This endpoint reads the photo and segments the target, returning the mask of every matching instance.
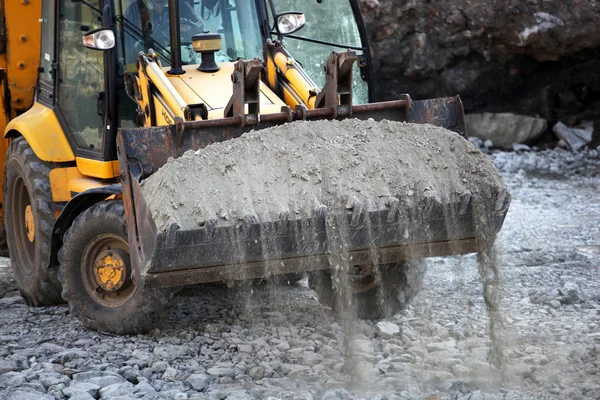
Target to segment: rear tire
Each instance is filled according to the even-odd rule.
[[[168,290],[151,290],[138,286],[133,280],[129,257],[125,211],[121,200],[110,200],[97,203],[79,215],[64,235],[63,246],[59,252],[60,269],[59,276],[63,286],[62,296],[69,304],[71,314],[77,317],[86,328],[121,334],[143,333],[149,331],[165,315],[171,295]]]
[[[379,319],[391,317],[407,306],[421,290],[426,269],[426,263],[422,260],[412,260],[407,262],[379,266],[379,273],[370,275],[364,279],[371,284],[365,289],[358,289],[365,286],[362,282],[349,282],[349,288],[353,310],[359,319]],[[344,305],[340,303],[342,296],[334,285],[331,271],[326,270],[312,272],[309,276],[309,287],[314,290],[320,303],[333,309],[335,313],[339,314],[344,311]]]
[[[11,257],[11,263],[17,286],[26,303],[32,306],[54,305],[63,302],[60,295],[61,287],[56,276],[56,270],[48,270],[51,234],[56,220],[52,206],[52,194],[49,175],[53,165],[39,160],[23,136],[12,140],[8,149],[5,167],[4,186],[6,237]]]

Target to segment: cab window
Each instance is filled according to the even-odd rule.
[[[358,26],[350,2],[346,0],[269,0],[277,13],[295,11],[304,13],[306,18],[305,26],[295,33],[285,36],[283,40],[285,46],[295,59],[301,63],[303,67],[318,87],[323,87],[326,79],[322,69],[331,51],[343,51],[351,48],[361,55],[363,47]],[[353,101],[358,104],[368,102],[368,84],[362,79],[358,65],[355,64]],[[312,42],[311,39],[322,43]]]
[[[262,56],[262,40],[259,27],[256,5],[254,1],[242,0],[179,0],[180,14],[181,51],[183,64],[200,64],[201,56],[192,50],[192,36],[201,32],[219,33],[223,40],[223,48],[215,54],[216,62],[228,62],[239,58],[250,59]],[[165,67],[170,64],[169,13],[167,0],[116,0],[118,13],[122,16],[118,18],[121,36],[120,57],[127,70],[135,70],[135,59],[140,51],[146,52],[151,48],[161,56],[161,61]]]
[[[61,114],[69,135],[75,143],[81,154],[81,150],[94,153],[103,151],[103,136],[104,120],[103,116],[104,68],[104,51],[91,50],[83,46],[82,36],[102,26],[101,16],[88,5],[70,0],[59,0],[59,14],[58,56],[59,66],[58,101]],[[88,0],[87,3],[100,10],[99,0]]]

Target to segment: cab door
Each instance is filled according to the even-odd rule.
[[[57,0],[58,5],[56,47],[57,57],[56,82],[57,100],[55,105],[57,114],[73,150],[78,159],[78,166],[83,173],[98,177],[109,178],[80,167],[80,164],[90,166],[89,162],[79,163],[83,159],[100,161],[107,161],[114,158],[107,140],[107,131],[112,129],[107,118],[108,102],[105,83],[106,73],[106,57],[110,57],[111,51],[101,51],[89,49],[83,45],[82,37],[90,32],[103,27],[103,15],[101,14],[105,1],[101,0],[88,0],[84,3],[70,0]]]

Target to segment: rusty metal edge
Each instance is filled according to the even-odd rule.
[[[283,259],[205,268],[150,274],[145,275],[145,285],[152,288],[167,287],[176,287],[213,282],[228,282],[238,280],[245,280],[261,278],[271,275],[312,271],[330,268],[327,254],[297,258]],[[386,264],[421,258],[472,253],[478,250],[477,242],[475,238],[461,240],[427,243],[381,248],[377,249],[379,264]],[[373,256],[373,249],[349,252],[349,257],[352,263],[358,265],[371,263]]]
[[[135,283],[141,287],[145,284],[142,275],[140,265],[140,256],[141,250],[139,241],[136,212],[132,184],[133,178],[130,172],[123,138],[119,130],[117,137],[117,152],[120,168],[120,174],[122,189],[122,197],[125,210],[131,267],[132,269],[132,278]]]

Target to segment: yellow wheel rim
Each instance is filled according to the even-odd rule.
[[[30,242],[33,243],[35,239],[35,223],[31,205],[27,205],[25,211],[25,221],[27,237]]]
[[[127,303],[136,293],[137,287],[133,281],[130,264],[129,247],[126,239],[118,235],[110,233],[104,233],[93,238],[83,250],[80,269],[84,287],[93,300],[104,307],[120,307]]]
[[[124,284],[127,273],[127,267],[123,255],[119,254],[123,251],[118,249],[113,250],[111,249],[102,252],[96,259],[94,267],[94,276],[99,286],[105,291],[111,292],[118,291]]]

